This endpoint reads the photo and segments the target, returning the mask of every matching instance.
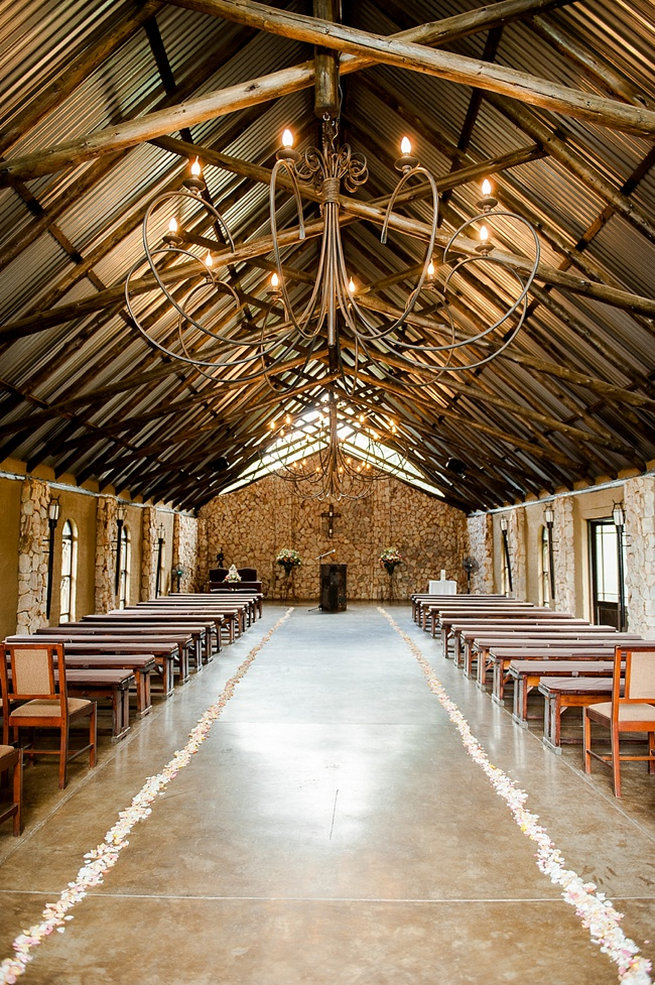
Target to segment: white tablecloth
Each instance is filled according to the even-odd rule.
[[[441,594],[446,595],[457,594],[457,584],[456,580],[441,579],[437,580],[429,580],[428,594],[437,595]]]

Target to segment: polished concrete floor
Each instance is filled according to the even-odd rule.
[[[152,814],[134,827],[114,869],[70,912],[75,918],[36,948],[23,980],[27,983],[189,985],[488,985],[513,982],[540,985],[603,985],[618,981],[617,970],[535,862],[533,843],[520,832],[506,805],[468,755],[459,736],[430,688],[412,650],[375,605],[351,605],[346,613],[324,614],[299,604],[262,647],[200,749],[153,804]],[[622,802],[612,796],[609,772],[598,765],[590,778],[580,772],[580,747],[568,746],[560,757],[542,747],[537,726],[524,732],[443,657],[438,644],[412,624],[408,604],[388,608],[399,626],[418,645],[495,764],[527,792],[529,804],[571,868],[606,894],[624,916],[621,926],[647,959],[655,952],[650,940],[655,928],[655,777],[647,777],[643,764],[626,766]],[[26,827],[22,839],[12,839],[10,823],[0,827],[0,961],[10,955],[15,935],[39,920],[45,904],[56,899],[147,778],[160,771],[250,651],[286,610],[269,604],[263,619],[235,644],[114,746],[104,738],[96,770],[74,763],[67,791],[58,792],[53,763],[32,765],[25,771]]]

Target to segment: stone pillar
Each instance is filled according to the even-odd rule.
[[[478,568],[471,573],[471,593],[491,593],[493,589],[493,524],[492,515],[488,513],[467,516],[468,543],[469,547],[468,554],[477,562]]]
[[[179,568],[183,573],[180,579],[180,592],[192,592],[198,590],[198,523],[196,518],[183,514],[175,513],[173,545],[174,570]],[[173,571],[171,583],[171,591],[177,591],[177,577]]]
[[[22,484],[18,565],[19,569],[18,578],[17,633],[31,633],[47,623],[46,612],[48,565],[48,546],[49,538],[48,507],[51,497],[48,484],[38,479],[26,478]]]
[[[510,554],[512,566],[513,588],[513,596],[518,599],[527,599],[527,565],[526,548],[527,526],[526,512],[524,507],[518,507],[510,512],[508,532],[510,547]]]
[[[576,613],[576,562],[573,496],[556,498],[553,502],[554,515],[553,536],[553,559],[555,590],[554,608],[558,610],[572,613]]]
[[[626,522],[624,533],[626,548],[625,588],[629,630],[641,634],[648,639],[655,638],[655,580],[653,576],[655,569],[655,476],[645,475],[626,480],[623,493]]]
[[[105,495],[98,496],[96,511],[96,553],[95,576],[95,611],[103,614],[116,606],[115,582],[116,570],[117,502],[114,497]]]
[[[146,601],[155,597],[156,585],[156,578],[158,559],[158,541],[157,532],[158,522],[157,511],[152,507],[145,507],[142,511],[141,565],[141,586],[140,599]]]

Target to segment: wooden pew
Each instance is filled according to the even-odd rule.
[[[143,653],[142,645],[131,643],[118,643],[113,640],[109,643],[96,642],[85,637],[73,637],[52,632],[47,634],[49,642],[63,642],[66,666],[72,669],[87,669],[128,670],[132,673],[135,682],[137,713],[142,717],[151,711],[151,675],[157,671],[157,659],[154,653]],[[172,677],[172,670],[176,649],[169,646],[163,650],[162,658],[169,658],[171,667],[168,676]],[[7,638],[7,642],[28,642],[35,637],[28,635],[15,635]]]
[[[492,687],[492,697],[499,703],[503,702],[505,684],[509,665],[512,659],[520,657],[525,660],[543,660],[547,659],[555,661],[559,659],[602,659],[606,653],[613,653],[617,644],[623,642],[638,642],[642,639],[635,634],[620,634],[613,632],[602,634],[588,633],[567,636],[562,634],[557,638],[546,639],[541,646],[534,647],[531,653],[521,646],[493,645],[488,648],[488,657],[484,663],[490,664],[493,672]],[[484,664],[479,660],[478,667],[483,668]],[[481,669],[481,673],[486,676],[486,670]],[[486,686],[483,679],[482,686]]]
[[[192,638],[193,644],[191,650],[187,649],[187,657],[191,655],[196,671],[202,668],[203,656],[211,645],[211,640],[208,644],[208,630],[205,623],[197,620],[187,620],[180,618],[163,616],[159,619],[152,616],[142,616],[135,612],[122,615],[124,609],[104,614],[88,614],[78,624],[90,632],[97,630],[103,634],[116,631],[124,637],[131,635],[135,641],[145,636],[161,636],[167,634],[174,636],[182,634]],[[188,680],[188,665],[183,680]]]
[[[565,623],[554,622],[545,626],[534,627],[524,630],[501,633],[479,634],[466,643],[465,662],[465,676],[474,677],[482,688],[486,687],[486,677],[488,670],[493,669],[493,659],[492,650],[499,648],[508,649],[530,647],[534,649],[542,647],[550,653],[554,648],[580,644],[593,645],[604,645],[604,641],[611,635],[616,643],[620,638],[612,627],[595,626],[585,623],[572,625]],[[477,664],[475,674],[473,670],[473,663]]]
[[[472,620],[452,624],[451,629],[453,641],[453,656],[456,667],[464,669],[465,676],[471,677],[474,659],[479,656],[480,651],[485,649],[483,641],[490,639],[506,640],[508,644],[532,638],[539,640],[550,635],[566,635],[575,636],[588,631],[589,623],[583,619],[578,619],[565,614],[555,617],[543,616],[527,617],[517,620],[513,618],[486,621],[482,624]]]
[[[112,740],[116,741],[123,738],[130,731],[129,712],[129,697],[130,687],[134,680],[134,675],[131,671],[123,669],[79,668],[69,667],[66,659],[66,675],[67,689],[70,696],[112,701]]]
[[[606,678],[599,677],[571,678],[543,677],[538,684],[539,692],[545,697],[544,714],[544,730],[543,743],[554,752],[561,753],[562,738],[561,733],[561,716],[566,709],[572,707],[581,708],[608,699],[612,692],[613,680],[611,676]]]
[[[154,654],[157,670],[161,679],[161,694],[166,697],[172,694],[175,680],[175,672],[177,668],[179,683],[185,683],[189,678],[189,648],[196,652],[196,642],[190,634],[173,633],[137,632],[117,626],[104,627],[91,624],[66,623],[64,627],[41,627],[35,635],[45,635],[52,638],[54,642],[66,642],[87,643],[93,648],[92,652],[109,652],[120,654],[133,655],[146,652]]]
[[[129,715],[129,695],[130,687],[134,680],[134,675],[130,670],[120,669],[80,668],[71,668],[66,663],[66,676],[67,692],[69,696],[97,700],[110,700],[112,712],[112,740],[116,741],[123,738],[130,730]],[[8,668],[8,679],[11,680],[11,670]],[[58,674],[55,670],[55,679],[58,679]]]
[[[511,659],[507,672],[513,683],[513,708],[512,719],[523,728],[528,727],[528,698],[531,691],[538,686],[543,677],[573,678],[584,677],[605,677],[613,671],[613,660],[607,659],[608,655],[607,650],[600,650],[600,659],[577,659],[576,651],[571,651],[571,658],[567,655],[554,659]]]

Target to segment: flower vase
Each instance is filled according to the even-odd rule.
[[[282,564],[285,572],[285,581],[284,600],[285,602],[289,599],[290,593],[292,598],[295,598],[295,586],[293,576],[294,564]]]
[[[394,597],[394,572],[397,564],[390,562],[385,562],[384,566],[386,570],[389,577],[389,591],[388,593],[389,601],[392,601]]]

